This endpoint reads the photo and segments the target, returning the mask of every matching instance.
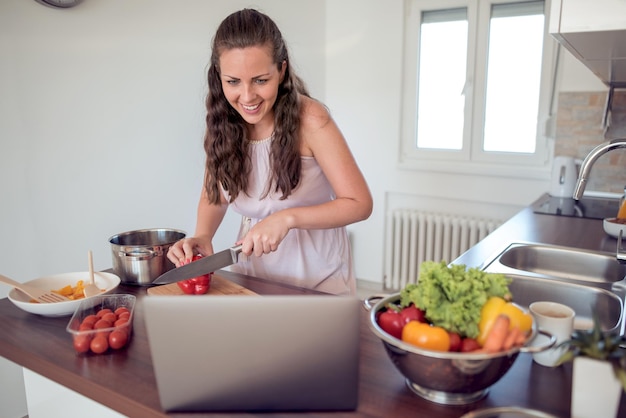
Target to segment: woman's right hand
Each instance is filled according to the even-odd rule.
[[[213,254],[213,249],[211,239],[207,237],[190,237],[178,241],[171,246],[167,254],[167,258],[177,267],[186,264],[191,261],[195,254],[199,254],[203,256],[208,256]]]

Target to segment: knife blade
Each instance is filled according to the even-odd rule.
[[[185,265],[172,269],[161,275],[152,282],[152,284],[168,284],[210,273],[233,264],[237,263],[239,254],[243,246],[239,245],[228,249],[221,251],[210,256],[204,257]]]

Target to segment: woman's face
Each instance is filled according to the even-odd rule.
[[[226,98],[230,104],[242,117],[249,124],[254,125],[254,131],[262,135],[269,135],[273,130],[273,106],[277,97],[278,87],[284,75],[286,64],[285,62],[279,71],[271,56],[269,47],[254,46],[241,49],[229,49],[222,52],[219,59],[221,81],[223,90]]]

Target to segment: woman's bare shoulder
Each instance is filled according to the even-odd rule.
[[[305,130],[305,131],[314,132],[325,127],[331,120],[330,113],[325,105],[315,99],[305,96],[301,96],[301,113],[300,111],[301,119],[301,128]]]

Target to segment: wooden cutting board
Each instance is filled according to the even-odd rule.
[[[216,274],[213,274],[209,290],[206,295],[201,296],[220,295],[258,295],[258,294],[246,288],[224,278]],[[177,283],[170,283],[170,284],[151,287],[147,289],[148,295],[184,295],[184,292],[178,287]]]

